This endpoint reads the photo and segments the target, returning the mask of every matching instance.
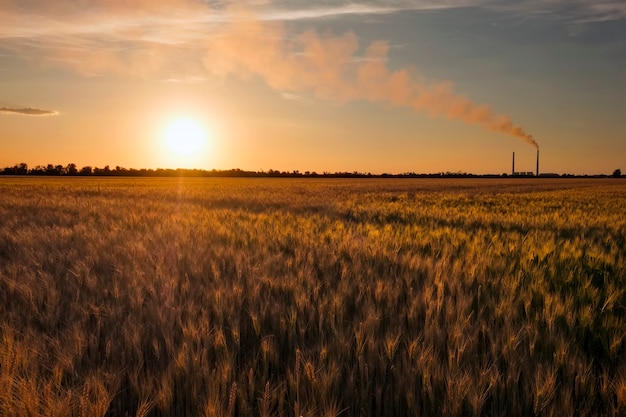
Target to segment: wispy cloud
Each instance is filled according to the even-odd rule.
[[[405,11],[419,11],[438,10],[467,7],[483,4],[485,0],[459,0],[455,1],[414,1],[378,2],[348,3],[334,2],[327,4],[317,4],[313,1],[304,7],[296,8],[287,4],[283,7],[275,7],[260,14],[261,18],[268,20],[281,20],[286,21],[308,19],[316,19],[338,17],[349,15],[385,15],[397,13]]]
[[[62,0],[51,2],[21,2],[17,0],[0,0],[0,47],[43,65],[70,67],[92,77],[107,73],[130,74],[177,80],[203,77],[203,65],[196,57],[205,55],[206,43],[222,35],[224,26],[243,19],[279,23],[302,20],[335,18],[350,15],[386,15],[408,10],[426,10],[461,7],[481,3],[486,0],[449,0],[445,1],[423,0],[404,0],[369,2],[324,2],[262,1],[208,2],[204,0],[168,0],[157,2],[145,0],[87,0],[79,10],[72,1]],[[293,36],[282,31],[285,36]]]
[[[481,8],[513,13],[527,17],[544,16],[550,16],[554,19],[571,23],[594,22],[600,22],[626,19],[626,3],[622,0],[517,0],[513,1],[493,0],[444,0],[440,1],[426,0],[395,0],[373,1],[363,0],[355,2],[329,1],[320,1],[296,2],[291,1],[273,2],[269,6],[259,7],[260,15],[266,19],[285,20],[318,19],[338,17],[346,15],[383,15],[409,11],[428,11],[467,8]]]
[[[626,4],[622,1],[599,1],[597,2],[589,2],[585,4],[586,8],[586,13],[580,13],[576,22],[585,23],[604,22],[609,21],[622,20],[626,19]]]
[[[184,78],[169,78],[161,80],[159,80],[163,83],[180,84],[194,84],[203,83],[207,81],[206,78],[200,77],[186,77]]]
[[[145,0],[86,0],[83,8],[77,9],[74,2],[66,0],[51,2],[20,2],[16,0],[0,0],[0,46],[33,59],[50,59],[71,64],[82,60],[86,67],[93,66],[86,72],[99,73],[106,59],[114,58],[137,70],[142,66],[133,59],[138,51],[143,61],[153,68],[162,64],[160,57],[164,54],[171,54],[174,50],[196,52],[205,40],[220,35],[221,26],[253,15],[255,20],[282,22],[304,20],[337,18],[353,15],[386,15],[409,11],[427,11],[474,7],[498,11],[526,18],[541,17],[569,23],[596,22],[626,19],[626,3],[622,0],[518,0],[512,1],[490,0],[456,0],[436,1],[432,0],[340,1],[285,1],[209,2],[202,0],[168,0],[157,2]]]
[[[28,107],[0,107],[0,114],[9,115],[37,116],[53,116],[58,115],[58,112],[53,110],[47,110]]]
[[[519,15],[532,17],[534,16],[549,17],[557,21],[568,23],[588,23],[626,20],[626,3],[622,0],[527,0],[503,1],[493,0],[482,5],[482,7],[504,12],[515,13]]]

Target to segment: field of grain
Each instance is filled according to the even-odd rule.
[[[0,178],[0,416],[483,416],[619,416],[626,411],[626,182],[612,179],[369,180],[249,179]]]

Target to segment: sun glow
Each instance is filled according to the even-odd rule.
[[[166,127],[164,134],[164,138],[166,146],[169,150],[179,155],[186,156],[192,155],[199,151],[204,147],[206,139],[206,135],[202,126],[192,120],[186,119],[177,119]]]
[[[168,161],[168,165],[179,168],[198,168],[205,167],[209,142],[207,132],[204,126],[195,120],[186,118],[182,118],[174,120],[167,125],[163,131],[162,136],[162,145],[164,156]]]

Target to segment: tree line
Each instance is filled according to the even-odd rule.
[[[266,171],[251,171],[239,169],[218,170],[214,169],[209,170],[177,168],[178,169],[160,168],[153,169],[149,168],[136,169],[117,166],[111,168],[108,164],[102,168],[89,166],[84,166],[80,168],[72,162],[66,165],[56,165],[52,164],[40,165],[30,168],[25,162],[13,166],[2,168],[0,175],[59,176],[111,176],[134,177],[258,177],[272,177],[295,178],[299,177],[322,178],[482,178],[510,177],[508,173],[480,175],[462,172],[418,173],[414,172],[373,174],[369,172],[326,172],[318,173],[314,171],[283,171],[270,169]],[[589,175],[577,176],[570,174],[541,174],[540,177],[609,177],[609,175]],[[621,170],[616,169],[610,177],[622,177]]]
[[[288,178],[299,177],[335,177],[339,178],[402,177],[476,177],[477,175],[465,173],[450,173],[420,174],[413,172],[398,174],[385,173],[381,174],[373,174],[369,172],[326,172],[306,171],[302,172],[298,170],[284,171],[270,169],[266,171],[251,171],[239,169],[218,170],[214,169],[209,170],[177,168],[178,169],[160,168],[153,169],[147,168],[137,169],[118,166],[112,168],[108,165],[102,168],[89,166],[84,166],[80,168],[74,163],[70,163],[64,166],[51,164],[41,165],[31,168],[24,162],[10,167],[5,167],[0,173],[4,175],[65,176],[134,176],[138,177],[145,176],[168,177],[184,176],[197,177],[284,177]]]

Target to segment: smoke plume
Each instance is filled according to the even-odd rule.
[[[216,76],[260,77],[273,89],[295,93],[309,93],[324,99],[344,101],[363,100],[383,103],[427,113],[434,117],[442,117],[479,126],[487,130],[506,134],[538,147],[537,141],[521,127],[514,124],[508,116],[496,113],[487,105],[476,104],[466,97],[455,92],[450,82],[425,79],[414,67],[391,70],[387,65],[389,46],[385,41],[372,42],[360,56],[358,39],[352,31],[339,36],[330,34],[322,35],[312,30],[290,37],[281,23],[264,21],[251,15],[242,18],[239,12],[240,18],[232,21],[215,37],[208,41],[204,64],[208,71]]]
[[[389,46],[386,41],[376,41],[363,48],[355,34],[349,31],[340,35],[312,30],[298,33],[277,17],[281,13],[255,12],[244,2],[235,2],[229,7],[209,9],[205,0],[166,0],[162,2],[143,0],[82,0],[78,9],[75,1],[65,0],[46,2],[31,0],[0,0],[0,29],[0,45],[45,65],[68,66],[86,75],[112,74],[167,79],[195,79],[211,77],[257,77],[282,94],[307,94],[323,99],[337,101],[367,100],[427,113],[431,116],[457,120],[521,139],[537,147],[536,141],[509,117],[495,112],[490,106],[473,102],[466,96],[456,93],[451,82],[427,79],[414,67],[392,69],[388,66]],[[3,113],[38,114],[37,110],[4,108]]]

